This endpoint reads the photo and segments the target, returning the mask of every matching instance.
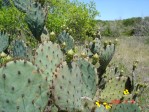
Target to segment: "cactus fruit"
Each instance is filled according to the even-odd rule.
[[[59,43],[61,44],[65,42],[66,43],[66,47],[64,49],[65,53],[66,52],[69,50],[74,48],[74,40],[72,36],[70,35],[68,35],[70,34],[65,31],[64,31],[57,37],[59,38],[57,38]]]
[[[129,103],[121,103],[123,104],[113,105],[111,110],[109,111],[112,112],[141,112],[141,111],[138,105]],[[143,112],[144,112],[144,111],[143,110]]]
[[[50,79],[49,81],[49,83],[52,78],[52,74],[55,70],[56,68],[59,64],[59,63],[63,61],[63,54],[61,50],[59,45],[58,44],[54,44],[51,42],[45,41],[44,43],[40,44],[36,51],[35,50],[35,55],[33,60],[36,66],[38,66],[41,71],[42,71],[44,75],[42,76],[46,76],[44,77],[48,79],[46,80]]]
[[[39,112],[43,111],[46,106],[48,102],[49,94],[48,89],[48,85],[45,79],[43,79],[37,68],[31,63],[27,61],[19,60],[14,60],[16,61],[11,61],[6,64],[6,65],[1,67],[0,70],[0,111],[3,112],[10,112],[8,111],[15,112]]]
[[[35,38],[39,41],[41,41],[41,37],[40,37],[44,29],[45,22],[46,16],[46,14],[40,4],[36,2],[37,3],[32,4],[30,8],[29,10],[28,8],[26,15],[25,20],[28,25],[28,26],[32,33]]]
[[[83,108],[82,103],[81,105],[82,90],[83,92],[82,83],[81,73],[78,65],[74,62],[69,64],[65,62],[62,62],[55,71],[53,75],[53,81],[51,89],[54,103],[60,111],[65,111],[72,112],[81,111]]]
[[[9,39],[8,35],[4,32],[0,32],[0,53],[6,49],[8,47],[9,43]]]

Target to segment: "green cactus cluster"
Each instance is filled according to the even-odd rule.
[[[148,96],[145,92],[148,92],[148,88],[142,84],[143,86],[137,82],[134,73],[136,65],[133,66],[132,75],[125,75],[125,72],[118,70],[118,67],[114,68],[115,69],[108,67],[108,66],[114,54],[115,50],[116,44],[112,42],[108,42],[102,43],[101,38],[95,38],[93,42],[87,47],[82,45],[80,50],[78,46],[75,46],[74,40],[70,34],[64,31],[57,37],[54,33],[54,39],[50,38],[51,34],[49,35],[48,30],[44,31],[45,26],[46,14],[43,10],[44,8],[37,2],[32,3],[32,2],[20,0],[14,0],[14,4],[20,9],[26,13],[26,17],[25,19],[32,34],[37,39],[38,43],[37,47],[31,47],[25,43],[28,42],[23,41],[21,37],[17,40],[13,40],[11,45],[12,49],[8,49],[9,43],[7,33],[1,32],[0,35],[0,111],[3,112],[72,112],[139,112],[142,110],[147,112],[148,106],[146,105]],[[45,40],[41,35],[42,33],[46,34]],[[140,101],[145,100],[145,103]],[[30,50],[27,49],[30,47]]]
[[[43,9],[39,3],[35,2],[35,3],[30,5],[32,6],[27,10],[25,20],[28,25],[28,26],[31,31],[33,35],[37,40],[41,41],[41,37],[40,37],[44,29],[46,17],[46,11],[44,10]]]
[[[141,112],[141,109],[137,106],[139,105],[129,103],[125,104],[126,103],[121,103],[123,104],[113,105],[111,110],[109,111],[112,112]]]
[[[24,41],[22,40],[14,40],[14,42],[12,42],[12,50],[13,52],[12,53],[13,57],[20,58],[27,58],[28,54],[28,49]]]
[[[32,3],[32,1],[30,0],[24,0],[26,1],[22,0],[13,0],[15,7],[19,9],[19,10],[23,12],[27,12],[28,9]]]
[[[45,79],[42,78],[42,76],[36,67],[30,62],[23,60],[15,60],[10,62],[9,62],[0,68],[0,86],[1,84],[0,91],[0,111],[5,112],[10,112],[8,111],[15,112],[19,111],[22,112],[28,112],[26,111],[35,112],[39,112],[43,111],[48,102],[48,86],[46,83]]]
[[[7,46],[8,48],[9,43],[9,39],[8,35],[5,31],[1,31],[0,34],[0,52],[1,52],[5,50],[6,50]]]
[[[72,36],[70,34],[69,36],[69,32],[68,34],[65,30],[60,34],[59,35],[57,39],[59,44],[60,43],[61,44],[64,51],[67,52],[69,50],[70,50],[74,48],[74,40]]]

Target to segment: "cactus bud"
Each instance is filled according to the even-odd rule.
[[[118,44],[118,40],[117,37],[114,41],[114,44],[117,45]]]
[[[61,45],[61,46],[63,50],[66,46],[66,43],[64,41]]]
[[[13,58],[12,57],[8,55],[6,58],[7,61],[9,61]]]
[[[53,43],[54,42],[56,38],[56,34],[52,31],[50,34],[50,39]]]
[[[111,39],[108,43],[109,43],[110,46],[112,43]]]
[[[92,60],[93,58],[92,64],[95,65],[99,60],[99,55],[97,53],[93,55]]]
[[[137,63],[134,63],[133,66],[133,71],[136,69],[137,65]]]
[[[99,55],[97,53],[93,55],[93,59],[98,60],[99,59]]]
[[[108,42],[106,40],[104,43],[104,47],[105,49],[108,44]]]
[[[74,51],[72,49],[68,51],[67,54],[69,56],[73,56],[74,55]]]
[[[86,53],[82,52],[81,55],[82,58],[86,58],[87,57]]]
[[[0,57],[6,57],[8,55],[6,53],[2,52],[0,55]]]
[[[123,76],[124,70],[120,70],[120,76]]]

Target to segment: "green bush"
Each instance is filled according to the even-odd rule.
[[[21,29],[21,26],[25,24],[23,20],[24,16],[24,14],[19,11],[14,7],[13,6],[11,7],[5,7],[1,8],[0,13],[0,22],[1,22],[0,26],[0,30],[7,30],[9,33],[11,31],[12,32],[16,29]]]
[[[55,0],[48,0],[49,2],[49,12],[47,21],[46,25],[50,31],[53,31],[57,33],[57,34],[63,29],[67,29],[72,35],[75,39],[79,40],[84,37],[85,37],[86,33],[87,32],[91,32],[93,31],[95,26],[96,26],[96,21],[94,20],[97,15],[99,14],[95,7],[95,3],[93,2],[91,2],[87,4],[79,2],[75,0],[71,2],[68,0],[61,0],[58,2]]]

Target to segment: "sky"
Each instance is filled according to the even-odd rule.
[[[100,12],[100,16],[96,17],[96,19],[105,20],[112,20],[125,19],[133,17],[142,17],[149,16],[149,0],[93,0],[96,4],[96,9]],[[89,0],[79,0],[77,1],[88,3],[91,1]]]

